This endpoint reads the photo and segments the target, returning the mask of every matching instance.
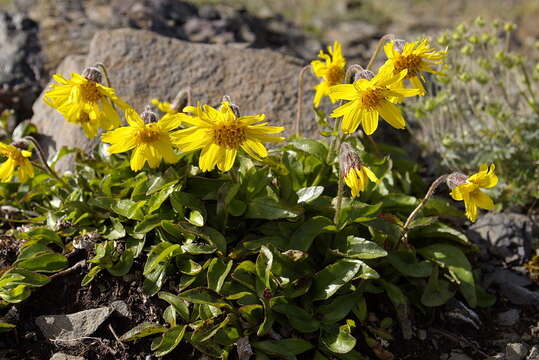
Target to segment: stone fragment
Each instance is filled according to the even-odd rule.
[[[511,309],[502,313],[498,314],[498,321],[500,325],[507,326],[509,327],[514,325],[519,322],[520,316],[520,311],[517,309]]]
[[[49,359],[52,360],[86,360],[82,357],[78,356],[69,355],[59,352],[60,353],[56,353]]]
[[[529,350],[529,346],[525,343],[509,343],[506,347],[506,360],[521,360],[525,359],[527,355]]]

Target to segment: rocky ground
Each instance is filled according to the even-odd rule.
[[[197,6],[177,0],[70,0],[26,0],[11,3],[8,10],[0,13],[0,112],[7,108],[16,110],[13,122],[31,118],[43,136],[42,141],[51,151],[65,145],[89,149],[93,146],[77,128],[63,121],[58,114],[44,106],[38,97],[54,72],[65,74],[99,62],[105,63],[120,96],[140,109],[153,97],[171,101],[179,90],[190,86],[194,98],[215,104],[225,90],[239,104],[244,114],[264,112],[271,120],[291,128],[296,106],[296,80],[299,71],[323,45],[318,39],[276,14],[258,15],[225,6]],[[518,214],[490,214],[481,218],[467,233],[480,250],[474,261],[482,285],[498,298],[492,308],[471,310],[457,300],[432,313],[415,312],[413,340],[403,340],[399,332],[395,332],[387,347],[371,357],[382,359],[430,359],[452,360],[485,359],[530,360],[539,359],[539,274],[531,272],[526,266],[536,253],[539,235],[536,218]],[[163,301],[142,295],[140,272],[120,279],[105,276],[85,289],[79,286],[84,269],[56,279],[37,292],[26,302],[9,310],[7,319],[18,324],[16,334],[0,335],[0,359],[151,359],[149,339],[128,345],[118,342],[116,337],[140,322],[156,319],[165,305]],[[364,21],[350,21],[334,27],[323,36],[326,41],[341,40],[352,58],[362,60],[385,30]],[[378,310],[373,317],[391,313],[391,307],[381,301],[368,307]],[[187,349],[179,348],[165,358],[171,359],[186,356]],[[318,131],[314,125],[302,127],[303,135],[314,135]],[[75,253],[71,261],[83,260],[85,254]],[[65,323],[78,324],[69,330]],[[314,85],[314,79],[307,79],[307,85]],[[68,169],[69,162],[59,166]]]

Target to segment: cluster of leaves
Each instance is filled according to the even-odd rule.
[[[415,117],[420,127],[417,140],[424,143],[428,149],[440,153],[443,165],[452,169],[468,173],[483,163],[495,163],[497,172],[507,182],[498,189],[503,193],[499,197],[506,206],[531,205],[539,196],[539,169],[536,165],[539,160],[539,103],[537,97],[537,81],[539,77],[539,43],[525,55],[510,50],[511,39],[515,26],[510,23],[504,25],[497,21],[487,23],[479,17],[472,25],[461,24],[453,30],[441,34],[436,41],[441,45],[448,47],[447,67],[444,71],[445,75],[432,78],[432,92],[435,96],[421,98],[412,106],[415,111]]]
[[[438,218],[463,214],[442,198],[432,198],[410,228],[407,245],[401,241],[403,222],[417,205],[425,189],[421,178],[417,175],[418,165],[408,160],[401,150],[382,145],[377,150],[392,154],[392,159],[367,152],[362,159],[382,181],[378,184],[370,183],[359,199],[344,199],[340,218],[334,221],[338,168],[327,163],[329,145],[324,141],[296,138],[271,154],[262,164],[240,156],[239,166],[226,173],[201,173],[196,166],[196,155],[187,154],[176,164],[134,174],[129,167],[129,159],[123,156],[108,156],[102,146],[91,155],[77,153],[76,172],[64,177],[72,192],[47,174],[39,174],[27,184],[11,183],[0,184],[0,201],[26,214],[26,222],[40,224],[29,231],[12,227],[12,222],[3,223],[0,231],[25,240],[17,261],[2,273],[0,288],[3,305],[22,300],[29,295],[32,287],[44,285],[50,278],[39,273],[59,271],[68,265],[64,254],[74,248],[90,248],[92,266],[82,281],[85,286],[106,272],[114,277],[133,272],[135,258],[143,262],[144,292],[169,304],[163,314],[164,323],[142,323],[122,336],[121,341],[131,341],[148,336],[154,337],[151,348],[158,357],[168,354],[181,343],[191,344],[198,352],[217,358],[226,358],[241,342],[260,359],[279,358],[294,359],[298,355],[319,359],[358,359],[368,350],[359,346],[362,342],[375,349],[380,347],[378,339],[390,337],[391,318],[373,326],[367,324],[369,299],[387,295],[405,337],[411,335],[410,314],[415,308],[423,310],[443,304],[459,292],[471,307],[489,305],[493,299],[476,285],[473,270],[464,252],[474,251],[464,235]],[[356,148],[364,150],[358,139],[353,139]],[[63,149],[54,160],[70,152]]]

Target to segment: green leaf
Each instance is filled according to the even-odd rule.
[[[134,258],[134,249],[126,249],[120,256],[118,261],[112,266],[106,269],[111,275],[119,277],[127,274],[131,268]]]
[[[246,260],[238,265],[233,272],[231,276],[234,280],[245,286],[251,290],[255,290],[256,285],[256,265],[252,261]]]
[[[441,306],[454,296],[455,292],[449,282],[439,278],[439,271],[437,266],[434,266],[434,268],[423,293],[421,299],[422,304],[426,306],[433,307]]]
[[[379,280],[383,287],[386,293],[396,309],[398,318],[400,323],[402,332],[405,339],[409,340],[412,336],[412,331],[411,322],[409,318],[409,305],[408,298],[404,294],[400,288],[393,284],[389,282],[383,280]]]
[[[167,187],[160,191],[152,195],[148,201],[148,214],[150,214],[159,209],[163,203],[167,200],[173,191],[175,191],[175,187],[172,185],[168,187]]]
[[[316,237],[326,230],[326,228],[334,223],[331,220],[325,217],[321,216],[317,216],[308,220],[301,225],[294,233],[291,238],[290,243],[290,249],[295,249],[305,251],[307,251]]]
[[[163,228],[169,233],[189,235],[194,235],[207,241],[222,254],[226,254],[227,241],[223,235],[218,231],[213,228],[205,226],[203,227],[197,227],[190,224],[186,222],[181,222],[177,224],[173,224],[166,222],[162,222],[161,226],[165,225]],[[183,248],[186,244],[181,247]],[[209,253],[214,251],[210,251]]]
[[[273,263],[273,254],[266,246],[262,246],[259,254],[256,261],[256,273],[260,281],[261,281],[265,288],[270,289],[271,287],[270,278],[271,280],[271,270]]]
[[[147,201],[143,201],[135,202],[131,200],[127,199],[121,199],[116,202],[112,205],[111,210],[120,215],[133,220],[142,220],[144,216],[142,209],[146,202]]]
[[[332,325],[340,321],[346,317],[350,313],[354,307],[358,302],[361,296],[356,293],[339,296],[335,298],[327,304],[319,306],[316,311],[321,319],[325,324]]]
[[[162,336],[161,341],[156,349],[154,354],[157,358],[165,355],[169,353],[174,350],[181,341],[185,333],[186,326],[180,325],[167,330]]]
[[[17,260],[14,264],[22,268],[33,271],[40,272],[45,272],[49,273],[56,272],[62,270],[66,268],[68,264],[67,258],[63,255],[49,251],[42,251],[34,253],[32,257],[21,260]]]
[[[327,347],[331,352],[338,354],[345,354],[349,352],[354,348],[356,344],[356,340],[351,334],[351,326],[347,324],[339,327],[334,326],[328,329],[324,329],[321,334],[321,343]]]
[[[299,338],[287,338],[289,339],[277,340],[270,340],[255,342],[252,344],[254,348],[270,355],[285,356],[283,357],[294,359],[294,356],[305,352],[314,348],[311,343]]]
[[[207,341],[217,334],[218,331],[226,326],[230,322],[232,315],[230,314],[224,318],[220,317],[209,319],[204,321],[201,326],[195,329],[191,336],[191,341],[194,343],[201,343]]]
[[[320,323],[318,320],[314,319],[312,314],[310,314],[302,308],[296,305],[281,303],[283,304],[277,304],[272,307],[273,310],[280,313],[286,315],[292,327],[300,332],[305,333],[310,333],[315,331],[320,328]]]
[[[161,216],[158,214],[151,214],[146,216],[145,216],[143,220],[136,225],[133,230],[138,233],[146,233],[150,231],[159,226],[160,226],[161,222]]]
[[[443,223],[438,222],[428,226],[414,229],[409,232],[409,238],[428,239],[436,239],[437,241],[443,239],[452,240],[464,245],[469,245],[470,243],[468,239],[464,234],[453,228]]]
[[[324,300],[329,298],[335,294],[340,288],[355,277],[364,264],[362,261],[354,259],[341,259],[336,262],[327,266],[318,273],[314,275],[313,283],[311,288],[313,300]]]
[[[430,260],[435,262],[448,269],[449,273],[459,282],[461,292],[471,307],[475,307],[477,304],[477,299],[476,288],[471,265],[463,252],[458,248],[447,244],[439,243],[418,249],[418,253]]]
[[[103,269],[103,267],[102,267],[98,265],[92,267],[82,280],[81,282],[81,286],[87,286]]]
[[[195,275],[199,274],[202,270],[203,269],[201,265],[192,260],[190,257],[185,257],[187,258],[183,258],[177,262],[178,269],[181,273],[189,275]]]
[[[219,258],[213,258],[208,266],[207,277],[207,283],[209,288],[219,293],[220,293],[222,287],[224,282],[230,271],[233,265],[233,261],[231,259],[225,264],[223,260]]]
[[[37,228],[25,233],[20,234],[22,238],[37,240],[44,245],[47,245],[51,243],[55,244],[62,248],[64,247],[64,243],[60,237],[57,233],[49,229],[45,228]],[[25,246],[23,244],[23,249]]]
[[[313,155],[321,161],[325,162],[327,155],[328,150],[326,145],[320,141],[312,139],[296,139],[291,141],[290,140],[286,147],[292,147],[296,149],[300,150],[308,154]]]
[[[412,210],[416,206],[417,202],[417,198],[412,196],[401,193],[389,193],[383,197],[382,201],[384,209],[408,210]]]
[[[47,284],[50,280],[50,278],[44,275],[22,268],[12,268],[3,273],[0,279],[0,287],[6,286],[8,284],[18,284],[27,285],[33,287],[39,287]]]
[[[246,212],[244,215],[245,218],[256,219],[264,219],[269,220],[294,218],[298,217],[301,213],[301,209],[296,207],[289,206],[280,204],[273,199],[268,197],[258,198],[254,199],[248,203],[248,207]]]
[[[378,216],[382,207],[383,203],[382,202],[373,205],[363,204],[360,206],[356,205],[343,208],[342,211],[341,218],[344,223],[355,222],[363,222],[373,220]]]
[[[198,227],[202,227],[204,224],[204,218],[200,211],[196,210],[192,210],[189,215],[189,218],[186,220],[190,223]]]
[[[108,240],[116,240],[125,237],[126,233],[126,231],[124,227],[120,221],[116,218],[111,218],[112,226],[108,231],[103,237]]]
[[[338,251],[345,256],[350,258],[363,259],[372,259],[387,256],[388,253],[376,243],[362,238],[349,235],[345,240],[340,242]]]
[[[179,244],[173,244],[166,242],[162,242],[155,246],[153,246],[148,256],[147,261],[145,265],[143,274],[146,275],[154,270],[160,263],[168,260],[168,258],[174,254],[174,252],[181,248]]]
[[[131,341],[148,336],[156,334],[165,332],[167,329],[161,325],[153,323],[146,322],[140,324],[136,326],[132,329],[128,331],[118,339],[123,342]]]
[[[310,186],[312,187],[307,187],[299,189],[296,193],[298,197],[298,204],[301,203],[309,203],[317,199],[322,194],[324,190],[324,186]]]
[[[180,299],[179,297],[168,292],[161,291],[158,295],[159,298],[169,303],[182,318],[184,321],[189,322],[190,319],[189,314],[189,310],[188,303],[184,300]]]
[[[423,261],[419,262],[414,254],[410,252],[406,251],[396,251],[389,254],[388,261],[401,273],[406,276],[422,278],[423,277],[428,277],[431,273],[433,268],[433,264],[428,261]]]
[[[183,292],[178,295],[178,298],[194,304],[206,304],[214,306],[219,308],[226,307],[230,307],[230,305],[218,294],[214,291],[208,288],[198,287]]]
[[[14,324],[7,323],[3,322],[0,322],[0,333],[2,333],[7,332],[16,327]]]

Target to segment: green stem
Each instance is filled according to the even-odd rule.
[[[338,186],[337,199],[335,211],[334,222],[337,226],[339,224],[340,220],[344,188],[344,177],[342,173],[342,169],[343,165],[339,161],[338,178]],[[338,139],[337,151],[340,152],[341,146],[345,139],[346,139],[346,135],[341,135]]]
[[[27,136],[22,139],[22,140],[28,143],[28,142],[32,143],[32,144],[36,150],[37,153],[39,158],[43,165],[46,171],[60,182],[68,191],[72,192],[73,190],[70,185],[69,185],[50,167],[47,162],[44,155],[43,151],[40,146],[38,142],[32,137],[31,136]]]
[[[383,46],[387,40],[393,40],[395,35],[391,34],[387,34],[380,38],[374,53],[372,55],[367,66],[367,70],[371,70],[374,65],[374,63],[380,52]]]

